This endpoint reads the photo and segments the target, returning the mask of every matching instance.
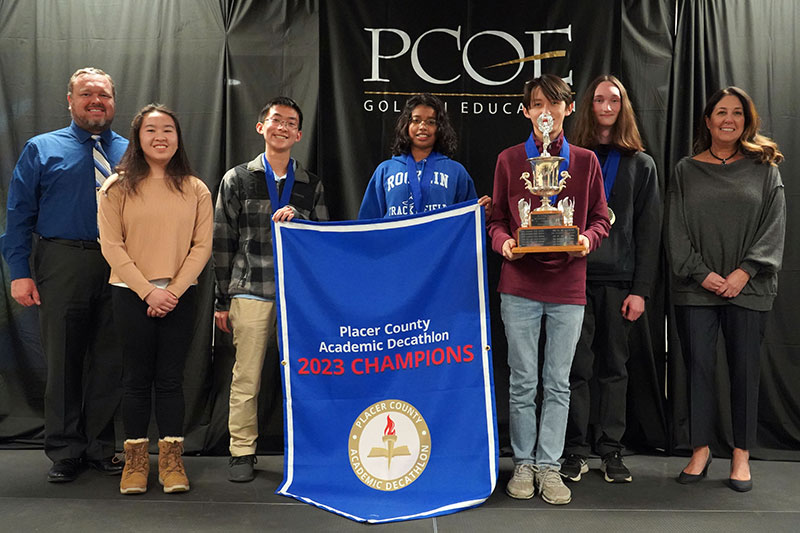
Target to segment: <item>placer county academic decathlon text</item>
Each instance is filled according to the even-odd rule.
[[[442,344],[450,342],[450,333],[446,331],[437,332],[431,329],[431,319],[419,319],[414,321],[398,324],[388,323],[362,327],[343,325],[339,327],[337,342],[320,341],[319,350],[320,357],[298,358],[299,366],[298,375],[342,375],[347,371],[357,375],[418,368],[422,366],[437,366],[445,364],[468,363],[474,361],[473,344],[458,345]],[[365,354],[365,357],[355,357],[346,362],[344,359],[326,357],[326,354]],[[411,351],[374,355],[378,352],[410,347],[420,347]],[[429,344],[439,344],[439,346],[423,349],[421,347]]]

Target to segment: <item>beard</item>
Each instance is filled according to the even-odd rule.
[[[104,117],[103,118],[93,119],[87,119],[87,125],[95,129],[106,129],[111,124],[112,120]]]
[[[88,113],[79,115],[72,111],[72,117],[78,126],[85,130],[95,133],[101,132],[109,128],[113,120],[113,115],[110,117],[106,115],[99,117],[94,117],[88,116]]]

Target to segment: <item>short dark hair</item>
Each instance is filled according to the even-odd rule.
[[[144,156],[139,135],[144,118],[148,113],[159,112],[170,116],[174,122],[178,141],[177,150],[165,168],[169,186],[180,192],[185,179],[194,175],[185,150],[180,124],[175,113],[164,105],[156,103],[152,103],[143,107],[132,120],[128,146],[115,170],[120,174],[117,182],[128,193],[135,194],[138,184],[149,175],[150,168]]]
[[[448,157],[453,157],[457,148],[457,137],[450,121],[443,102],[438,98],[429,93],[422,93],[410,97],[405,103],[404,107],[395,125],[395,135],[391,150],[393,155],[402,155],[410,153],[412,143],[408,134],[408,130],[413,110],[418,106],[429,106],[435,111],[437,124],[435,144],[432,149]]]
[[[284,106],[292,108],[297,112],[299,120],[298,127],[298,131],[302,131],[303,119],[303,114],[298,104],[290,98],[285,96],[278,96],[272,98],[264,105],[259,114],[258,122],[263,122],[264,119],[268,114],[271,108],[275,106]]]
[[[523,103],[526,109],[530,108],[532,94],[537,87],[541,89],[545,96],[551,100],[564,101],[567,106],[571,105],[574,99],[573,93],[569,85],[561,78],[552,74],[544,74],[539,77],[531,79],[525,83],[523,97]]]

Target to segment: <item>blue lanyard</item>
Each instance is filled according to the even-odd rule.
[[[564,159],[559,166],[559,175],[560,172],[568,169],[570,161],[570,153],[569,144],[565,136],[562,133],[562,144],[559,156]],[[526,155],[530,158],[539,157],[540,153],[535,143],[535,139],[532,132],[525,144]],[[557,195],[555,195],[550,198],[551,205],[556,206]]]
[[[616,148],[612,148],[608,153],[605,161],[602,166],[602,171],[604,182],[605,196],[607,201],[609,200],[611,193],[617,174],[621,157],[620,153]],[[599,156],[598,152],[595,149],[595,153]]]
[[[415,213],[419,214],[424,212],[425,203],[434,175],[434,164],[429,164],[428,160],[432,159],[438,154],[432,151],[429,156],[421,161],[423,166],[421,175],[417,179],[417,163],[409,152],[406,163],[407,169],[407,182],[411,192],[415,207]]]
[[[287,168],[287,175],[282,193],[279,198],[277,184],[275,178],[274,172],[267,159],[264,152],[262,158],[265,174],[265,178],[272,206],[273,213],[282,207],[289,204],[291,193],[295,179],[294,168],[294,161],[290,158]]]

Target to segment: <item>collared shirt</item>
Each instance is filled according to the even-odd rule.
[[[48,238],[94,241],[98,238],[95,176],[92,151],[93,145],[90,132],[82,129],[73,122],[68,127],[33,137],[25,145],[13,173],[9,189],[7,208],[7,226],[3,241],[3,254],[9,264],[11,280],[31,277],[29,262],[32,232]],[[113,168],[118,163],[127,147],[129,141],[109,129],[100,134],[102,146]]]
[[[273,211],[267,188],[262,157],[260,155],[248,163],[230,169],[223,177],[219,189],[215,212],[213,247],[214,267],[216,282],[216,310],[228,310],[231,298],[241,295],[249,295],[270,301],[275,300],[275,289],[271,215]],[[295,183],[292,189],[289,204],[294,210],[296,219],[324,221],[330,219],[324,199],[324,187],[319,177],[304,169],[301,164],[294,160]],[[279,194],[284,184],[279,184]]]

